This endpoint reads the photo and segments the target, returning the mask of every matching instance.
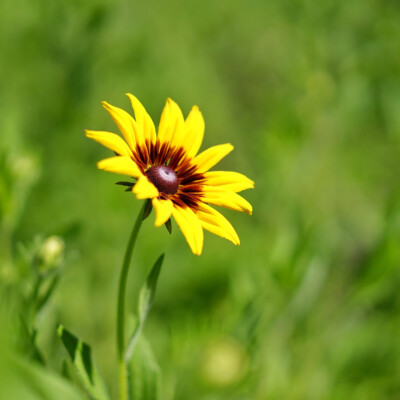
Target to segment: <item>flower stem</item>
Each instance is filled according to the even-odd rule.
[[[127,366],[124,359],[125,345],[125,304],[127,279],[133,251],[140,228],[142,223],[144,210],[146,203],[145,201],[137,217],[130,236],[127,246],[120,274],[118,293],[117,316],[117,353],[118,357],[119,379],[120,400],[128,400]]]

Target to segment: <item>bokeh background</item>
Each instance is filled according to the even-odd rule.
[[[0,164],[1,284],[25,280],[30,273],[19,271],[21,244],[27,248],[40,236],[60,235],[65,243],[65,262],[58,288],[37,323],[38,343],[52,370],[60,371],[64,352],[55,334],[56,324],[60,322],[93,346],[95,357],[106,380],[115,394],[115,318],[117,278],[127,239],[140,202],[114,184],[119,177],[96,170],[96,162],[111,153],[84,137],[84,129],[117,131],[100,102],[104,100],[128,110],[130,105],[124,94],[129,91],[141,100],[157,125],[166,97],[176,100],[186,115],[193,104],[198,104],[206,120],[206,134],[202,148],[230,141],[236,150],[220,164],[223,169],[239,171],[254,179],[256,188],[243,194],[254,205],[254,216],[223,211],[237,229],[242,243],[240,247],[207,233],[202,257],[193,256],[175,224],[171,237],[165,229],[154,229],[151,216],[141,232],[129,283],[129,308],[134,309],[136,294],[157,254],[166,251],[155,302],[144,332],[162,371],[162,399],[258,399],[353,399],[400,399],[400,187],[400,5],[396,0],[338,1],[331,0],[231,1],[169,2],[4,0],[0,4]],[[13,317],[11,295],[2,300],[2,312]]]

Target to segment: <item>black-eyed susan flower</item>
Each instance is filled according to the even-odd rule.
[[[240,243],[238,235],[228,220],[210,205],[220,206],[252,214],[252,206],[238,192],[254,187],[254,182],[240,173],[224,171],[210,171],[220,160],[233,150],[233,146],[229,144],[216,145],[198,154],[203,138],[205,125],[203,117],[197,106],[194,106],[185,120],[179,107],[174,101],[168,98],[161,116],[157,136],[153,121],[137,98],[127,93],[132,105],[135,118],[125,111],[106,102],[102,103],[113,119],[123,136],[125,141],[118,134],[101,131],[86,131],[86,135],[115,152],[116,156],[105,159],[98,163],[99,169],[131,177],[137,180],[131,189],[138,199],[150,199],[155,210],[155,226],[160,226],[167,222],[172,215],[181,230],[194,254],[200,255],[203,247],[203,228],[236,244]]]

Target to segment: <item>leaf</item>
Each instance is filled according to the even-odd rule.
[[[140,323],[144,322],[148,312],[153,302],[158,278],[164,258],[164,252],[156,261],[151,270],[148,276],[145,284],[142,288],[139,295],[138,315]]]
[[[3,358],[0,362],[0,398],[10,400],[87,400],[87,396],[68,381],[35,363],[31,363],[17,356],[7,357],[2,353]]]
[[[43,365],[45,365],[45,361],[43,356],[37,346],[36,342],[37,330],[34,328],[29,328],[24,318],[20,315],[21,329],[20,336],[21,341],[21,345],[25,354],[29,358],[34,360],[38,362]]]
[[[125,190],[125,192],[129,192],[133,190],[132,189],[136,182],[136,179],[134,182],[122,181],[116,182],[117,185],[121,185],[127,187]]]
[[[170,235],[172,232],[172,228],[171,219],[168,219],[165,224],[165,226],[169,233]]]
[[[134,355],[128,366],[129,392],[131,394],[131,398],[135,400],[158,400],[161,396],[161,372],[150,345],[146,339],[142,335],[138,341],[136,350]]]
[[[72,376],[70,368],[70,364],[67,360],[63,360],[61,371],[61,375],[66,379],[70,381],[74,380],[73,379],[73,376]]]
[[[125,357],[126,361],[129,361],[132,356],[133,351],[144,324],[145,321],[150,308],[153,302],[155,294],[158,277],[161,269],[164,258],[164,252],[156,261],[151,270],[148,276],[145,284],[142,288],[139,295],[138,310],[138,322],[136,327],[133,333],[126,350]]]
[[[145,205],[145,207],[143,211],[142,220],[145,220],[150,214],[152,210],[152,203],[150,199],[147,199]]]
[[[80,379],[84,386],[92,397],[97,400],[109,400],[110,398],[103,381],[92,359],[91,350],[90,346],[80,340],[61,325],[60,324],[57,330],[64,345],[70,356],[71,360],[77,371]]]
[[[40,296],[37,300],[36,308],[36,312],[38,312],[44,307],[54,291],[54,290],[58,283],[59,279],[59,275],[56,275],[52,280],[49,285],[44,294]]]
[[[118,185],[120,185],[132,188],[133,187],[135,183],[134,182],[124,181],[119,181],[115,183]]]

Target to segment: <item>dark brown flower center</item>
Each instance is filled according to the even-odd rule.
[[[160,192],[167,194],[175,194],[178,190],[179,185],[177,176],[175,172],[170,168],[164,165],[160,165],[158,166],[154,166],[149,168],[146,172],[146,174],[150,182],[152,182]]]

